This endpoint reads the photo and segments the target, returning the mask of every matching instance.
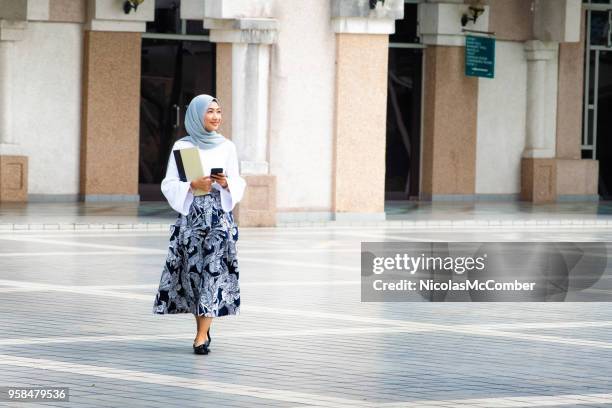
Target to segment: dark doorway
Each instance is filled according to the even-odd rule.
[[[596,146],[596,158],[599,162],[599,184],[598,193],[603,200],[612,200],[612,117],[607,113],[612,112],[612,51],[601,51],[599,54],[599,71],[598,108],[597,133]]]
[[[422,66],[423,51],[417,36],[417,4],[405,4],[404,19],[396,22],[396,33],[390,36],[388,67],[387,133],[386,140],[386,157],[385,200],[401,200],[418,199],[419,194],[420,162],[420,145]]]
[[[160,188],[160,184],[165,175],[169,155],[173,143],[185,135],[184,124],[184,113],[191,99],[200,93],[215,94],[215,45],[205,40],[208,33],[201,27],[203,22],[180,20],[180,3],[173,1],[157,1],[156,5],[155,20],[147,24],[147,33],[143,34],[141,61],[140,143],[139,157],[139,192],[141,201],[155,201],[164,200]]]
[[[612,117],[609,113],[612,109],[612,6],[608,2],[594,1],[586,2],[585,47],[585,98],[583,106],[583,124],[582,159],[595,159],[599,161],[598,192],[601,200],[612,200]]]

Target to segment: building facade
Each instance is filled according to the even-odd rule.
[[[273,225],[277,220],[384,219],[384,200],[525,200],[535,202],[610,199],[612,189],[608,84],[612,77],[612,5],[609,1],[549,0],[372,1],[366,0],[149,0],[128,2],[109,0],[0,0],[0,201],[130,201],[162,199],[159,189],[172,143],[184,134],[182,119],[189,100],[200,92],[217,95],[225,112],[221,132],[237,144],[241,170],[250,187],[237,212],[242,225]],[[466,36],[495,39],[493,78],[466,76]]]

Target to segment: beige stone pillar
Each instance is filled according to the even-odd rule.
[[[13,120],[13,94],[14,90],[12,84],[14,73],[13,67],[14,61],[14,48],[23,37],[27,25],[27,21],[12,21],[0,19],[0,202],[27,202],[28,186],[28,157],[22,151],[19,141],[15,137],[15,132]]]
[[[395,20],[403,18],[403,1],[386,1],[384,6],[379,2],[376,9],[370,9],[367,2],[362,3],[346,0],[333,0],[332,5],[332,22],[336,35],[336,73],[332,207],[335,220],[351,220],[356,219],[385,220],[384,197],[388,57],[389,34],[394,32]]]
[[[472,199],[475,190],[478,79],[464,76],[464,51],[463,47],[441,46],[429,46],[425,51],[425,62],[423,128],[423,151],[421,197],[426,200],[453,200]]]
[[[421,176],[421,198],[427,200],[473,200],[475,192],[478,78],[465,76],[465,35],[462,31],[460,16],[468,11],[468,5],[461,2],[445,2],[419,4],[420,31],[423,41],[427,46],[424,52],[425,60],[423,123],[422,169]],[[488,31],[489,7],[485,6],[485,11],[476,21],[467,23],[466,29]]]
[[[584,72],[584,29],[580,29],[581,36],[578,42],[564,42],[559,45],[559,59],[558,96],[556,136],[556,155],[557,177],[556,184],[558,200],[598,200],[598,188],[599,164],[597,160],[587,159],[581,159],[583,100],[584,86],[583,82]],[[584,27],[584,13],[581,13],[581,25]]]
[[[278,25],[278,21],[268,16],[262,16],[266,2],[254,2],[215,0],[204,3],[204,27],[210,29],[210,41],[217,43],[217,93],[224,110],[224,124],[223,133],[232,139],[236,146],[239,160],[240,173],[247,183],[245,195],[234,211],[235,218],[240,226],[276,226],[276,176],[269,173],[268,144],[270,47],[276,42]]]
[[[363,34],[337,33],[336,38],[336,86],[333,173],[333,210],[337,220],[363,217],[384,220],[384,183],[385,167],[387,80],[388,34]]]
[[[136,11],[126,15],[118,3],[99,0],[90,0],[84,42],[82,120],[82,133],[80,159],[80,194],[85,201],[138,201],[139,131],[141,34],[146,28],[146,22],[154,19],[154,2],[143,2]]]
[[[83,77],[82,125],[80,191],[85,201],[110,201],[121,200],[138,201],[139,135],[140,79],[140,33],[85,31]]]

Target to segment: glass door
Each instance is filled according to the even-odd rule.
[[[420,43],[420,39],[417,34],[417,21],[418,1],[405,1],[404,8],[404,19],[396,21],[396,29],[389,39],[387,115],[386,156],[385,200],[401,200],[418,199],[419,193],[421,137],[420,139],[421,122],[422,78],[423,52],[424,45]]]
[[[599,172],[598,193],[603,200],[612,200],[612,115],[609,114],[612,110],[612,5],[609,0],[587,0],[586,4],[585,67],[585,78],[583,112],[582,158],[589,159],[595,159],[599,161]]]
[[[208,34],[202,27],[202,21],[188,21],[180,19],[180,2],[156,0],[155,20],[147,24],[147,33],[143,34],[141,60],[140,144],[139,175],[139,193],[142,201],[157,201],[164,200],[160,190],[160,184],[165,175],[170,150],[175,141],[185,136],[184,115],[188,104],[194,96],[202,93],[215,94],[215,45],[208,41]]]

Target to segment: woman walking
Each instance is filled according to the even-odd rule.
[[[234,144],[217,132],[222,120],[221,110],[218,100],[209,95],[198,95],[189,103],[185,118],[185,127],[189,135],[175,142],[172,151],[197,146],[205,176],[194,180],[181,180],[173,152],[170,155],[166,175],[161,184],[161,189],[171,207],[179,213],[177,220],[171,227],[169,249],[154,304],[153,313],[160,314],[193,313],[196,320],[197,332],[193,345],[194,354],[208,354],[211,342],[210,329],[214,317],[239,314],[240,298],[239,275],[236,245],[238,230],[233,218],[232,210],[242,197],[246,186],[244,179],[239,174],[237,155]],[[212,168],[222,168],[223,172],[210,175]],[[194,196],[195,189],[202,190],[207,194]]]

